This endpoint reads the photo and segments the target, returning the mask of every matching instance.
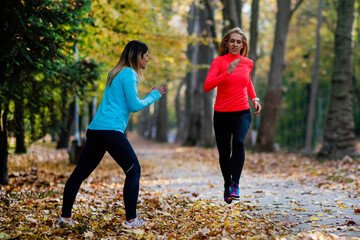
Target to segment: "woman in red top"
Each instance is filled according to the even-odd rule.
[[[235,199],[239,199],[239,182],[244,163],[245,157],[244,141],[251,122],[251,117],[248,94],[256,110],[255,115],[257,116],[261,110],[261,106],[257,97],[252,83],[250,77],[253,66],[253,61],[247,57],[248,50],[247,39],[245,35],[240,28],[235,28],[228,31],[224,36],[219,47],[219,57],[215,58],[211,66],[205,81],[204,89],[207,93],[217,87],[217,94],[214,109],[214,128],[216,141],[219,153],[219,161],[224,180],[224,198],[225,202],[230,203]]]

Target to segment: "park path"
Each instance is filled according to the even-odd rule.
[[[344,239],[360,237],[360,202],[357,194],[350,190],[342,190],[336,182],[324,183],[321,179],[314,177],[303,169],[298,166],[302,160],[293,155],[262,155],[247,153],[245,165],[240,184],[241,201],[232,203],[255,206],[245,213],[251,215],[260,215],[265,212],[274,221],[282,222],[294,234],[301,232],[318,231],[328,234],[334,234]],[[142,168],[141,191],[148,191],[160,193],[164,196],[173,196],[188,197],[194,200],[199,199],[209,199],[220,206],[231,207],[225,204],[222,198],[223,190],[223,181],[218,162],[218,154],[216,149],[206,149],[194,147],[182,147],[177,144],[159,143],[142,138],[131,132],[128,137],[139,159]],[[57,150],[39,145],[34,145],[29,150],[29,155],[13,155],[9,157],[9,163],[16,165],[20,169],[24,167],[22,163],[26,158],[30,162],[37,162],[40,168],[42,163],[48,168],[48,161],[65,161],[68,157],[68,150]],[[124,174],[107,153],[103,161],[89,180],[98,177],[103,180],[104,176],[110,182],[120,182],[124,181]],[[71,171],[73,166],[66,164],[67,171]],[[52,171],[56,172],[58,165]],[[337,185],[333,188],[324,186],[330,186]],[[16,171],[17,167],[11,166]],[[273,158],[270,162],[267,158]]]
[[[259,210],[249,212],[248,215],[266,213],[271,214],[272,220],[288,222],[287,226],[295,235],[297,232],[320,231],[327,234],[334,234],[343,239],[360,237],[360,214],[355,214],[354,209],[360,208],[359,199],[355,197],[350,192],[319,188],[319,182],[314,178],[302,179],[291,177],[283,177],[283,174],[276,174],[252,173],[248,172],[245,166],[240,183],[241,203],[257,206]],[[161,144],[140,138],[136,135],[130,134],[129,139],[132,144],[142,166],[141,188],[166,195],[176,195],[193,198],[209,199],[222,204],[223,182],[218,163],[216,149],[185,148],[175,144]]]

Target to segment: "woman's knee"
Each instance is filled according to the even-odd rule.
[[[138,176],[140,177],[141,171],[141,167],[139,163],[137,162],[136,162],[130,167],[131,168],[127,170],[126,173],[127,176],[133,175]]]
[[[233,147],[234,151],[236,149],[242,148],[244,147],[244,143],[245,141],[241,139],[234,139],[233,142]]]

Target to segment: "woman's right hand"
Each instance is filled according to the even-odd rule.
[[[159,93],[163,96],[167,93],[167,89],[166,86],[161,86],[160,87],[156,87],[152,88],[157,90],[158,92],[159,90]]]
[[[228,71],[229,74],[231,74],[239,64],[240,64],[241,60],[242,59],[238,58],[234,60],[230,63],[230,64],[227,71]]]

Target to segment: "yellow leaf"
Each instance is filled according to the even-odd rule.
[[[344,209],[345,209],[349,208],[345,205],[341,203],[339,203],[338,202],[337,207]]]
[[[310,218],[310,221],[319,221],[319,218],[318,218],[314,216]]]
[[[239,215],[241,213],[239,211],[235,210],[233,211],[232,212],[232,216],[235,217]]]
[[[320,213],[316,216],[321,217],[325,216],[321,213]]]

